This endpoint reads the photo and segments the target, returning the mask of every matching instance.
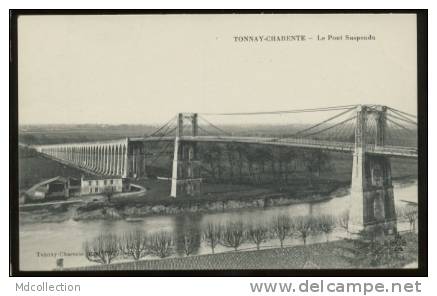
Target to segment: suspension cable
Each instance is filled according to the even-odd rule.
[[[177,116],[174,116],[163,125],[156,130],[150,134],[145,136],[145,138],[153,137],[155,135],[160,131],[170,124],[176,117]]]
[[[317,124],[303,130],[297,132],[293,135],[298,135],[315,128],[327,122],[337,118],[349,112],[355,108],[350,108],[345,111],[335,115]]]
[[[356,105],[343,105],[341,106],[336,106],[320,108],[308,109],[299,109],[280,111],[255,112],[248,112],[226,113],[200,113],[203,115],[222,115],[226,116],[231,115],[258,115],[277,114],[298,113],[312,112],[329,111],[342,110],[352,108],[358,106]]]
[[[418,117],[415,115],[413,115],[409,113],[396,109],[390,107],[386,107],[389,109],[393,111],[398,112],[402,114],[416,119]]]
[[[318,134],[331,129],[336,127],[349,121],[356,119],[356,116],[353,116],[345,120],[333,125],[319,131],[309,134],[302,136],[305,137],[306,137]]]
[[[233,134],[231,133],[230,133],[220,128],[213,124],[209,121],[204,118],[203,116],[199,116],[200,119],[204,121],[211,126],[217,130],[230,136]]]
[[[416,122],[405,116],[400,113],[399,113],[395,111],[390,111],[393,113],[388,115],[391,116],[392,116],[401,120],[409,122],[413,124],[417,125],[417,122]]]
[[[397,123],[389,118],[387,118],[387,121],[389,121],[399,127],[409,132],[411,132],[413,131],[409,129],[398,123]]]

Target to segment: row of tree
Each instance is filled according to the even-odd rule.
[[[219,245],[237,250],[244,243],[253,243],[259,251],[262,244],[271,239],[277,239],[282,249],[286,238],[296,236],[301,237],[305,245],[309,235],[319,233],[325,233],[327,241],[337,224],[347,228],[345,216],[337,217],[327,215],[316,217],[305,216],[292,218],[286,215],[280,215],[275,217],[268,223],[263,224],[259,223],[246,224],[241,221],[234,221],[223,224],[207,223],[201,231],[200,240],[211,248],[211,253],[215,252],[215,248]],[[163,231],[149,234],[141,230],[132,231],[119,236],[110,233],[102,234],[91,240],[84,243],[84,250],[86,258],[90,261],[103,264],[109,264],[115,259],[129,258],[134,260],[138,260],[148,255],[164,258],[172,255],[175,251],[176,238],[182,244],[184,254],[188,256],[194,253],[199,247],[199,232],[193,229],[188,229],[176,237],[169,232]]]
[[[266,223],[244,223],[240,221],[231,221],[224,224],[207,223],[200,231],[190,228],[176,235],[166,231],[161,231],[150,234],[142,230],[132,231],[119,236],[110,233],[102,234],[91,240],[84,243],[84,250],[86,258],[90,261],[107,265],[116,259],[129,259],[138,260],[147,256],[165,258],[175,253],[175,244],[178,243],[182,245],[184,255],[188,256],[196,252],[201,241],[209,246],[213,255],[218,245],[237,251],[243,243],[250,243],[255,245],[258,251],[267,240],[277,240],[281,248],[285,247],[284,243],[287,238],[300,238],[305,246],[310,235],[323,234],[327,242],[335,228],[339,227],[347,231],[349,222],[348,212],[345,212],[338,216],[328,215],[291,217],[285,214],[276,216]],[[417,207],[407,206],[402,208],[397,208],[398,219],[408,221],[410,225],[410,231],[415,231],[415,225],[417,218]]]
[[[248,182],[256,184],[271,182],[287,184],[291,175],[296,172],[305,172],[310,184],[315,176],[319,176],[321,172],[332,168],[331,163],[331,155],[321,150],[312,150],[292,149],[285,147],[269,147],[257,145],[245,145],[237,143],[226,143],[228,144],[204,145],[199,145],[199,157],[204,164],[204,174],[215,182],[233,182],[237,181],[240,183]]]

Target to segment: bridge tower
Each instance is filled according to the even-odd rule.
[[[179,113],[177,119],[177,127],[174,148],[174,155],[172,173],[171,196],[175,198],[179,195],[187,195],[194,196],[200,194],[201,187],[201,183],[199,161],[197,157],[197,144],[193,141],[184,141],[184,123],[187,119],[191,124],[191,136],[195,138],[198,134],[198,118],[197,113]]]
[[[379,227],[386,233],[390,234],[396,232],[396,217],[391,172],[391,165],[389,156],[371,154],[372,150],[384,146],[386,127],[386,106],[369,106],[363,105],[357,107],[357,115],[355,134],[355,147],[353,158],[351,194],[349,212],[349,232],[357,234],[361,231]],[[371,119],[375,124],[375,131],[372,136],[368,131],[368,124]]]
[[[128,137],[126,141],[127,143],[126,147],[127,151],[125,155],[126,161],[125,159],[126,165],[124,168],[124,177],[140,178],[146,176],[146,159],[145,146],[143,142],[139,141],[130,141]]]

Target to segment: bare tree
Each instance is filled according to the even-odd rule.
[[[273,236],[279,240],[281,248],[283,248],[283,243],[286,237],[290,235],[292,228],[292,226],[290,218],[286,215],[280,215],[274,218],[273,219],[271,225],[271,229]]]
[[[337,217],[337,222],[339,226],[346,230],[346,232],[348,232],[349,226],[349,215],[348,211],[345,211]]]
[[[411,232],[415,232],[416,230],[416,222],[418,214],[417,208],[418,207],[409,205],[402,208],[398,211],[398,214],[399,216],[408,220],[410,226],[410,230]]]
[[[239,144],[235,144],[234,148],[238,156],[238,159],[236,163],[237,163],[239,176],[239,181],[242,182],[243,180],[243,173],[244,161],[244,157],[245,151],[246,151],[244,146]]]
[[[101,192],[101,196],[102,195],[107,198],[107,201],[110,202],[112,198],[115,194],[115,192],[111,186],[106,186],[106,188],[105,186]]]
[[[212,253],[213,255],[214,253],[215,247],[219,244],[222,230],[221,225],[210,223],[208,223],[204,229],[202,239],[211,247]]]
[[[317,217],[314,222],[314,226],[319,230],[325,234],[327,243],[329,240],[329,236],[332,232],[336,226],[336,222],[334,216],[330,215],[324,215]]]
[[[240,221],[236,222],[230,222],[226,224],[222,232],[220,242],[223,246],[234,248],[235,251],[237,251],[239,246],[243,243],[244,239],[244,227],[243,222]]]
[[[188,256],[194,252],[195,251],[196,251],[198,244],[198,235],[196,231],[194,229],[190,228],[183,233],[182,242],[184,248],[184,252],[186,256]]]
[[[86,258],[90,261],[102,264],[109,264],[119,255],[118,240],[117,236],[113,234],[101,234],[90,241],[86,241],[83,246]]]
[[[312,182],[315,174],[318,178],[320,175],[321,171],[322,171],[329,168],[330,166],[330,157],[328,153],[321,151],[305,151],[303,154],[303,158],[306,169],[308,172],[308,177],[309,185],[313,186]]]
[[[305,246],[306,244],[306,240],[313,230],[313,219],[310,217],[306,217],[300,216],[302,217],[297,217],[295,221],[295,230],[303,240]]]
[[[225,146],[226,148],[225,152],[226,151],[229,167],[229,179],[231,183],[234,181],[234,176],[235,158],[233,146],[235,144],[231,143],[227,143]]]
[[[256,225],[250,225],[246,233],[246,237],[251,241],[256,244],[257,250],[261,249],[260,248],[260,244],[266,241],[267,241],[268,235],[268,228],[262,225],[258,224]]]
[[[122,237],[119,242],[119,248],[122,254],[128,257],[132,257],[136,261],[146,256],[149,252],[149,247],[147,234],[144,231],[138,230],[127,233],[125,233]]]
[[[163,231],[161,231],[150,235],[149,242],[149,246],[151,254],[155,255],[161,258],[164,258],[169,256],[173,253],[174,249],[174,247],[173,249],[174,243],[172,235],[170,233]]]

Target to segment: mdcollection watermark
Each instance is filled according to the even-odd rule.
[[[45,281],[43,282],[38,283],[26,282],[16,282],[15,287],[15,291],[18,292],[80,292],[81,288],[82,287],[78,284],[60,283],[50,283]]]

